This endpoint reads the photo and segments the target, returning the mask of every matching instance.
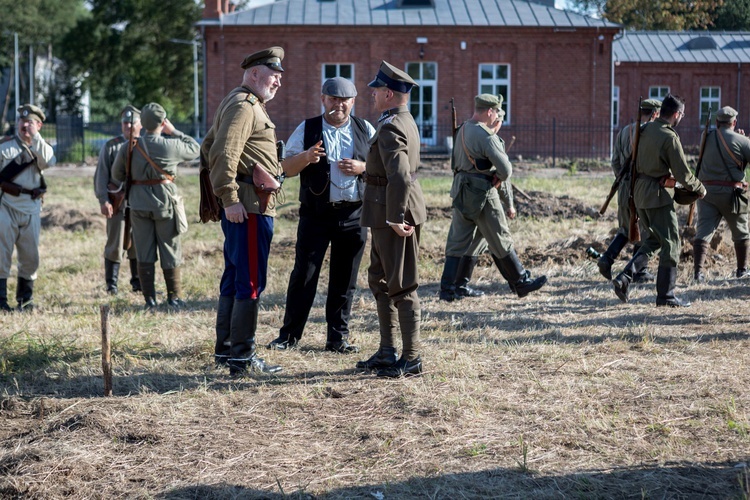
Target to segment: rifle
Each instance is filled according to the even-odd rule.
[[[131,185],[131,171],[133,151],[134,144],[133,133],[134,116],[131,112],[130,119],[130,127],[128,141],[128,145],[126,167],[126,176],[124,189],[125,191],[125,207],[123,212],[124,222],[125,223],[123,241],[123,250],[129,250],[132,244],[131,237],[131,224],[129,200],[129,193]]]
[[[455,146],[455,141],[457,133],[458,128],[457,123],[457,115],[455,105],[455,101],[453,97],[450,100],[451,109],[452,123],[452,137],[454,141],[454,148]]]
[[[697,178],[699,174],[705,150],[707,136],[709,131],[711,112],[710,107],[709,109],[704,129],[702,136],[701,141],[698,159],[696,164],[695,177]],[[690,204],[686,225],[688,227],[692,226],[693,221],[695,213],[696,203],[694,202]]]
[[[639,219],[636,208],[634,198],[634,191],[637,174],[637,156],[641,131],[641,116],[640,111],[642,100],[642,95],[638,103],[636,128],[631,155],[631,177],[629,198],[628,200],[630,212],[630,216],[628,237],[631,242],[635,242],[640,241]]]
[[[622,181],[626,175],[630,170],[633,157],[631,150],[631,155],[625,161],[617,175],[605,200],[599,211],[600,215],[604,215],[607,209],[609,204],[619,189],[620,185]]]

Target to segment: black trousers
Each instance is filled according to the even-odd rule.
[[[280,331],[281,338],[301,339],[314,300],[322,264],[329,244],[331,248],[329,280],[326,306],[327,342],[336,342],[347,338],[349,331],[348,326],[359,266],[362,258],[366,241],[367,229],[360,226],[361,204],[339,208],[335,208],[329,204],[322,204],[317,207],[301,206],[297,236],[295,262],[288,285],[284,323]]]

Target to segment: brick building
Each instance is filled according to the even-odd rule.
[[[420,127],[424,148],[445,149],[452,127],[450,99],[454,97],[459,123],[472,115],[474,94],[489,92],[505,95],[506,121],[502,133],[503,137],[517,136],[514,152],[546,156],[563,140],[575,145],[586,156],[609,156],[613,69],[612,40],[620,31],[619,25],[554,8],[552,0],[251,0],[244,10],[236,12],[227,0],[206,0],[203,18],[199,25],[204,42],[206,120],[209,127],[215,110],[226,93],[239,84],[242,74],[239,64],[247,54],[275,44],[286,48],[282,88],[267,108],[277,126],[279,138],[285,139],[302,119],[321,113],[320,92],[321,82],[332,75],[353,79],[359,91],[354,113],[370,120],[377,119],[367,86],[383,59],[406,70],[421,86],[412,92],[410,107]],[[594,133],[590,124],[600,125]]]
[[[614,124],[618,127],[634,119],[638,98],[662,98],[670,92],[686,99],[686,114],[678,128],[683,144],[694,146],[700,143],[699,137],[709,109],[714,111],[723,106],[731,106],[739,111],[738,126],[748,131],[750,127],[750,32],[683,32],[625,31],[614,43],[615,85],[613,90]]]

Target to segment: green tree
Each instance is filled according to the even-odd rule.
[[[125,103],[141,106],[149,102],[160,102],[174,120],[182,120],[193,113],[193,78],[192,49],[190,45],[176,44],[169,39],[192,40],[196,34],[194,25],[201,17],[201,8],[195,1],[177,0],[91,0],[90,16],[79,20],[76,26],[62,41],[62,56],[68,65],[67,74],[81,76],[81,90],[89,90],[92,98],[91,106],[92,120],[114,118]]]
[[[689,1],[681,0],[573,0],[572,4],[575,9],[582,12],[592,12],[603,18],[616,23],[622,24],[627,28],[639,30],[688,30],[705,29],[712,26],[717,9],[723,5],[724,0],[693,0]]]
[[[731,31],[746,31],[750,30],[750,0],[733,0],[726,1],[722,7],[718,9],[714,22],[713,29]]]

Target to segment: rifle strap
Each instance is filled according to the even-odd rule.
[[[144,150],[141,146],[139,141],[135,140],[134,146],[147,161],[156,171],[170,181],[174,181],[174,177],[156,164]]]
[[[30,166],[37,165],[37,156],[29,149],[24,145],[20,145],[23,151],[13,159],[13,161],[9,163],[0,172],[0,181],[10,182],[14,179]],[[28,162],[23,163],[20,159],[23,153],[28,151],[31,158]]]
[[[740,171],[744,170],[744,165],[742,161],[738,160],[729,147],[723,135],[719,129],[716,129],[716,135],[718,136],[733,162],[736,164]],[[723,159],[723,153],[721,153],[721,149],[717,144],[720,154]]]

